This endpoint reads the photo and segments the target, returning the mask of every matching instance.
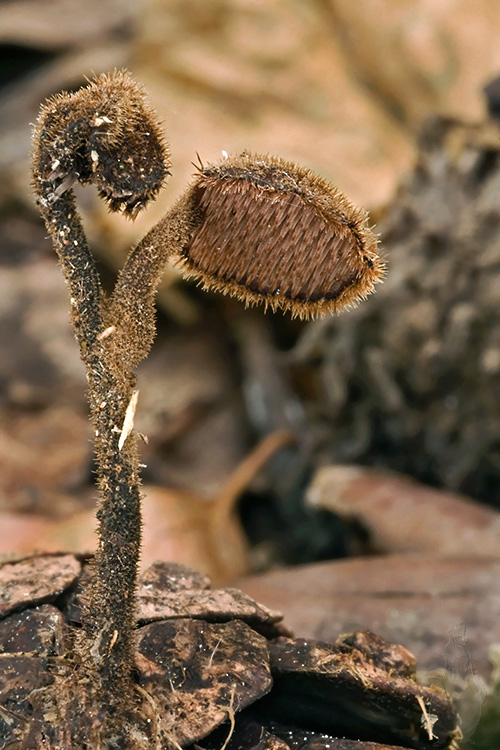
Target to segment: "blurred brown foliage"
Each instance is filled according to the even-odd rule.
[[[197,151],[204,162],[219,159],[222,151],[270,151],[310,167],[331,180],[354,201],[380,214],[416,157],[416,134],[425,118],[438,112],[479,121],[484,115],[481,87],[500,70],[500,52],[496,31],[500,26],[500,7],[496,0],[478,0],[474,3],[395,0],[212,0],[85,0],[7,0],[0,4],[0,266],[0,329],[3,345],[0,355],[0,511],[49,514],[58,521],[91,505],[92,460],[86,424],[83,373],[67,322],[66,290],[33,204],[29,182],[30,122],[34,122],[41,100],[57,91],[82,85],[85,76],[126,65],[143,84],[163,120],[173,155],[173,175],[164,195],[133,224],[107,213],[92,193],[83,190],[79,199],[107,281],[121,264],[124,250],[160,215],[190,178]],[[167,315],[154,353],[142,369],[138,426],[151,440],[144,448],[145,481],[195,491],[203,497],[216,497],[218,488],[259,437],[279,427],[300,431],[305,445],[259,484],[268,491],[275,478],[310,462],[306,444],[315,419],[317,374],[294,372],[295,394],[280,349],[291,347],[305,327],[280,318],[267,320],[260,312],[245,313],[226,301],[203,300],[197,292],[177,285],[175,272],[167,270],[158,301]],[[295,502],[301,502],[305,472],[298,476]],[[327,363],[333,358],[323,349],[318,358]],[[281,513],[291,494],[283,489]],[[314,403],[306,420],[304,401]],[[331,423],[329,437],[340,434]],[[419,299],[412,300],[419,318]]]

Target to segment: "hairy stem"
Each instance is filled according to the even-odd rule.
[[[120,362],[125,355],[134,366],[146,356],[151,347],[154,335],[155,299],[157,286],[167,261],[171,255],[177,252],[179,247],[187,242],[196,224],[196,213],[192,211],[191,201],[183,198],[151,229],[131,252],[117,280],[110,306],[110,315],[117,321],[118,333],[113,342],[115,354]]]
[[[98,675],[103,695],[111,705],[122,703],[131,687],[131,672],[134,662],[135,596],[141,536],[141,519],[137,449],[135,435],[130,435],[120,450],[119,442],[127,408],[132,394],[131,382],[118,383],[110,373],[103,371],[97,381],[90,386],[96,400],[92,419],[95,430],[95,448],[98,459],[98,479],[100,498],[97,514],[99,546],[96,553],[91,585],[88,591],[84,624],[86,638],[82,641],[81,648],[86,664]]]
[[[107,327],[99,278],[75,208],[73,196],[67,190],[59,198],[47,190],[38,198],[46,222],[51,233],[70,291],[72,324],[80,345],[81,357],[85,364],[89,388],[88,394],[92,423],[94,428],[99,491],[98,530],[99,543],[87,596],[86,612],[83,622],[85,638],[81,639],[80,648],[86,670],[97,678],[98,693],[106,697],[106,705],[117,707],[132,694],[131,687],[134,643],[136,578],[140,547],[141,516],[136,438],[131,433],[120,450],[119,442],[127,408],[132,395],[134,379],[130,368],[124,367],[119,375],[114,368],[109,368],[109,347],[105,344],[112,326]]]
[[[95,347],[97,339],[103,327],[102,312],[102,295],[100,282],[92,255],[76,210],[74,198],[71,192],[67,192],[57,199],[51,187],[42,183],[38,200],[47,228],[51,235],[70,293],[71,317],[73,328],[80,347],[81,355],[88,371],[92,370],[92,362],[95,358]]]

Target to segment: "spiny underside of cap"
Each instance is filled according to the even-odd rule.
[[[161,189],[169,172],[169,153],[153,109],[147,104],[143,90],[126,71],[115,71],[97,77],[85,87],[72,94],[62,93],[50,98],[42,109],[34,134],[34,179],[54,183],[56,194],[64,192],[76,181],[95,184],[112,211],[120,211],[133,218]]]
[[[197,278],[206,287],[236,296],[248,304],[263,303],[266,308],[288,310],[295,316],[306,318],[316,317],[352,306],[372,292],[375,284],[384,276],[385,264],[378,251],[378,237],[369,229],[366,213],[353,206],[340,191],[309,170],[278,158],[245,153],[237,157],[230,157],[217,164],[201,168],[186,197],[191,211],[196,217],[193,230],[179,252],[178,263],[188,275]]]

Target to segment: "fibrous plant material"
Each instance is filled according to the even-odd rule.
[[[138,395],[135,385],[134,367],[148,354],[155,335],[155,291],[166,260],[174,255],[208,286],[236,295],[248,303],[262,301],[273,309],[279,307],[305,317],[338,310],[367,295],[383,274],[384,265],[377,253],[377,238],[367,227],[365,214],[352,207],[338,191],[306,170],[274,158],[246,154],[215,166],[201,167],[191,187],[129,255],[110,298],[106,298],[75,207],[72,185],[76,182],[94,184],[111,209],[132,217],[158,193],[169,171],[168,151],[141,89],[124,71],[100,76],[79,92],[56,96],[43,107],[34,132],[33,183],[39,205],[55,246],[70,292],[71,318],[87,374],[91,417],[95,433],[95,448],[100,501],[98,511],[98,546],[86,598],[86,610],[77,649],[81,662],[78,684],[86,695],[75,700],[88,706],[93,734],[105,746],[136,747],[138,740],[131,715],[140,698],[133,676],[136,583],[141,524],[137,439],[133,424]]]

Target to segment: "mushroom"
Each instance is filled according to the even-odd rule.
[[[33,183],[39,206],[53,240],[70,292],[71,319],[87,374],[90,414],[94,429],[99,494],[97,551],[84,579],[83,614],[78,628],[65,626],[72,659],[61,666],[61,672],[36,699],[44,718],[37,731],[43,733],[47,714],[57,721],[69,716],[64,742],[54,739],[54,747],[113,747],[126,748],[180,746],[174,732],[158,738],[158,716],[152,684],[159,665],[147,667],[151,676],[144,688],[137,676],[138,655],[136,625],[139,614],[137,592],[141,529],[139,464],[134,419],[138,401],[135,367],[149,352],[155,336],[155,291],[166,261],[171,259],[207,287],[234,295],[247,304],[259,303],[305,318],[337,312],[367,296],[384,274],[384,263],[364,212],[352,206],[338,190],[310,171],[274,157],[245,153],[199,168],[186,192],[130,253],[109,298],[104,293],[76,208],[72,187],[75,182],[94,184],[111,209],[132,217],[158,193],[168,175],[170,155],[141,89],[124,70],[100,76],[76,93],[57,95],[44,105],[34,131]],[[178,645],[163,657],[182,672],[178,643],[194,648],[193,624],[184,633],[171,636]],[[171,677],[170,706],[163,707],[175,719],[175,679]],[[220,664],[215,644],[210,662]],[[240,624],[236,641],[246,638]]]

